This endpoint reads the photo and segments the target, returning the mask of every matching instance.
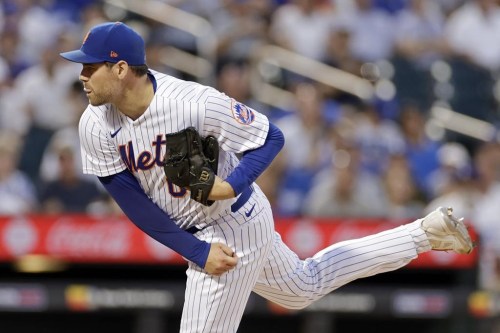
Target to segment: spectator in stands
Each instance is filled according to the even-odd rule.
[[[497,83],[496,73],[500,68],[500,9],[496,0],[474,0],[466,2],[451,14],[445,26],[445,36],[450,55],[448,61],[452,70],[450,81],[453,87],[453,94],[449,101],[452,108],[457,112],[480,119],[492,122],[498,121],[498,114],[494,111],[498,106],[498,99],[494,96],[493,92]]]
[[[7,79],[10,81],[14,80],[20,73],[26,69],[31,65],[26,58],[25,60],[20,53],[19,42],[19,36],[17,32],[13,29],[11,30],[7,30],[0,34],[0,58],[4,61],[8,68]]]
[[[382,189],[383,187],[379,177],[364,171],[360,166],[360,150],[350,136],[350,133],[345,133],[345,129],[339,126],[349,125],[341,120],[338,125],[333,129],[334,133],[333,139],[334,151],[331,166],[320,172],[314,177],[314,181],[308,194],[304,200],[302,207],[304,215],[319,217],[342,217],[347,218],[380,217],[385,215],[385,194]]]
[[[52,137],[43,153],[39,176],[41,181],[45,183],[47,182],[56,180],[60,172],[60,166],[61,166],[59,154],[60,147],[63,145],[67,147],[71,147],[76,157],[80,155],[80,143],[78,133],[77,124],[74,125],[65,127],[56,131]],[[81,173],[82,167],[82,162],[80,158],[76,158],[74,162],[75,172]],[[93,179],[93,178],[82,175],[88,179]],[[75,97],[75,101],[79,100]]]
[[[50,1],[18,0],[11,3],[11,9],[6,17],[6,29],[10,30],[12,29],[18,33],[19,37],[19,55],[31,65],[35,65],[42,61],[41,56],[48,47],[53,45],[53,41],[57,38],[61,31],[67,30],[71,23],[67,18],[52,10]]]
[[[30,213],[35,211],[37,204],[36,191],[34,186],[30,179],[21,171],[17,167],[19,157],[20,137],[13,133],[3,131],[0,135],[0,215],[14,215]]]
[[[424,207],[424,202],[412,176],[408,160],[404,154],[397,154],[391,156],[382,178],[386,195],[386,201],[384,209],[384,217],[391,219],[409,219],[416,218],[421,215]]]
[[[218,90],[223,92],[227,95],[262,113],[267,115],[269,118],[269,107],[260,102],[252,95],[251,86],[251,69],[248,63],[244,61],[234,61],[228,62],[222,65],[217,74],[217,79],[216,86]]]
[[[428,203],[424,213],[430,212],[437,207],[441,206],[446,207],[452,205],[454,209],[454,213],[467,219],[471,219],[476,201],[479,199],[479,193],[477,187],[472,178],[472,163],[470,155],[464,146],[457,142],[449,142],[444,144],[439,148],[438,155],[440,167],[429,176],[429,184],[432,191],[431,201]]]
[[[26,114],[18,110],[22,110],[23,102],[18,91],[14,89],[12,80],[7,79],[2,83],[0,85],[0,131],[10,131],[20,136],[24,135],[26,133],[29,126],[29,120]]]
[[[422,109],[429,109],[436,99],[436,95],[440,90],[435,90],[435,79],[431,74],[431,66],[444,57],[446,49],[443,36],[444,18],[439,4],[430,0],[410,0],[407,7],[398,12],[395,21],[394,28],[396,32],[395,49],[390,61],[394,69],[392,80],[396,87],[398,100],[415,100]]]
[[[29,126],[29,120],[26,113],[18,111],[23,109],[23,98],[20,94],[19,90],[15,88],[14,83],[19,74],[28,68],[31,64],[21,56],[19,45],[19,35],[15,28],[10,28],[0,33],[0,129],[5,130],[12,131],[21,136],[25,135]]]
[[[61,143],[57,150],[59,161],[59,172],[56,179],[43,184],[40,196],[41,210],[44,213],[56,214],[65,213],[85,213],[90,204],[101,199],[101,194],[95,182],[81,178],[81,172],[77,171],[75,167],[75,158],[79,158],[75,153],[73,147]]]
[[[352,55],[351,44],[352,35],[349,26],[337,20],[334,20],[328,34],[328,40],[326,50],[326,55],[323,61],[329,65],[358,76],[360,75],[361,62]]]
[[[283,117],[276,122],[287,139],[283,149],[271,165],[269,172],[278,177],[271,183],[263,184],[266,190],[271,186],[277,186],[278,190],[276,202],[276,208],[279,213],[285,215],[295,215],[299,213],[302,201],[309,190],[314,175],[327,165],[331,158],[331,146],[325,134],[329,126],[325,120],[323,109],[326,102],[316,86],[308,83],[301,83],[295,88],[296,106],[288,115]]]
[[[500,69],[500,9],[496,0],[474,0],[465,2],[461,7],[454,11],[448,19],[445,28],[445,38],[452,54],[465,58],[475,64],[492,71]]]
[[[480,281],[480,287],[491,290],[500,290],[500,244],[498,241],[500,238],[500,224],[498,220],[500,213],[500,179],[499,175],[500,165],[500,143],[484,143],[476,152],[474,156],[474,165],[476,173],[479,196],[475,202],[471,220],[480,236],[481,246]]]
[[[72,179],[76,175],[80,179],[91,181],[91,184],[95,182],[94,177],[90,177],[82,173],[82,162],[80,156],[80,144],[78,132],[78,121],[79,117],[76,117],[74,123],[70,124],[55,131],[43,153],[40,168],[39,176],[42,187],[47,187],[47,183],[54,187],[58,186],[63,187],[64,181],[62,174],[67,171],[61,169],[73,166],[73,169],[68,176],[68,182],[74,182],[76,187],[77,182]],[[83,91],[81,81],[75,81],[71,87],[69,100],[71,104],[71,109],[80,114],[84,111],[88,104],[88,101]],[[47,207],[42,207],[51,212],[60,210],[55,205],[51,205],[55,202],[53,199]],[[84,198],[73,198],[74,202],[84,201]],[[61,156],[61,151],[68,150],[65,156]],[[78,192],[73,194],[78,197]],[[70,155],[70,150],[73,157],[66,155]]]
[[[40,183],[47,183],[53,181],[60,177],[62,164],[60,158],[60,151],[62,146],[66,147],[69,149],[71,148],[75,156],[80,155],[80,150],[78,132],[76,126],[69,126],[59,130],[53,135],[44,152],[40,168]],[[81,174],[82,166],[81,159],[77,157],[74,161],[75,172]]]
[[[89,3],[79,10],[76,14],[78,14],[78,19],[76,23],[80,26],[78,29],[79,32],[85,34],[89,31],[91,27],[95,25],[109,20],[104,11],[102,2],[97,0],[90,0]],[[82,36],[78,36],[77,40],[81,40]]]
[[[18,76],[15,83],[15,88],[22,103],[20,112],[25,112],[29,120],[29,125],[21,155],[20,168],[25,171],[32,180],[37,184],[39,175],[39,167],[43,153],[53,133],[64,126],[74,125],[82,110],[74,110],[71,92],[74,81],[74,74],[80,71],[79,65],[64,61],[59,55],[59,51],[67,48],[66,43],[72,43],[72,39],[66,39],[67,36],[62,34],[53,45],[44,49],[40,64],[30,67]]]
[[[350,30],[351,37],[350,42],[350,47],[354,58],[362,62],[373,62],[389,58],[392,54],[394,45],[394,18],[385,11],[374,6],[373,0],[354,0],[355,7],[354,10],[344,11],[334,18],[344,23]]]
[[[228,61],[246,61],[250,59],[254,51],[260,46],[268,43],[268,22],[267,17],[263,16],[268,13],[260,7],[262,2],[258,0],[237,1],[225,0],[222,6],[209,17],[217,37],[217,42],[216,49],[219,64],[223,64]],[[267,6],[271,6],[269,2],[264,2]]]
[[[472,167],[470,155],[465,146],[458,142],[446,142],[439,147],[437,153],[439,167],[427,177],[428,187],[430,189],[431,197],[435,197],[440,196],[448,192],[450,185],[452,188],[456,181],[461,180],[467,180],[471,178]]]
[[[361,151],[361,165],[364,170],[372,173],[375,175],[380,176],[387,165],[390,156],[394,154],[403,152],[405,145],[402,134],[398,125],[393,121],[382,117],[379,110],[374,102],[366,102],[358,106],[358,111],[356,119],[356,140],[360,147]]]
[[[332,8],[325,1],[317,0],[294,0],[277,8],[272,17],[270,35],[273,41],[278,45],[300,54],[317,60],[321,60],[325,58],[328,34],[333,16]]]
[[[413,177],[419,190],[429,199],[432,195],[432,190],[430,187],[434,185],[429,181],[430,174],[439,168],[438,151],[441,143],[430,138],[427,134],[425,128],[426,118],[424,112],[414,103],[405,103],[401,108],[399,122],[405,145],[405,153],[408,160]]]
[[[439,6],[436,2],[428,0],[410,0],[409,5],[398,13],[394,25],[394,30],[396,31],[395,52],[405,58],[409,60],[416,66],[423,69],[429,69],[433,62],[440,58],[444,50],[444,41],[443,37],[444,19]]]

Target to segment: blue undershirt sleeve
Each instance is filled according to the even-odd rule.
[[[140,186],[136,178],[127,170],[117,174],[105,177],[99,177],[100,181],[108,192],[113,198],[131,221],[140,229],[159,242],[170,248],[189,260],[204,268],[210,249],[210,244],[200,240],[191,234],[178,227],[169,216],[152,201],[147,196]]]
[[[269,130],[264,144],[258,148],[244,152],[238,165],[229,176],[225,179],[232,187],[236,195],[240,194],[242,192],[256,180],[269,165],[283,147],[285,140],[283,134],[280,129],[271,123],[269,125]]]

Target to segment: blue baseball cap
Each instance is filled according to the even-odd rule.
[[[145,45],[143,38],[138,33],[122,22],[107,22],[93,27],[84,38],[80,49],[59,54],[69,61],[80,63],[95,63],[108,62],[115,63],[122,60],[133,66],[143,65],[146,64]]]

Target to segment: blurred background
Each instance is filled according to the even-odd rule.
[[[123,21],[137,29],[147,42],[147,63],[152,69],[212,86],[268,116],[286,134],[285,148],[258,182],[273,204],[277,230],[301,257],[309,256],[328,244],[377,232],[420,218],[439,206],[452,206],[456,216],[464,216],[479,246],[470,257],[438,252],[424,255],[402,270],[360,280],[338,290],[300,312],[289,312],[252,295],[239,331],[315,333],[354,332],[500,333],[500,121],[500,0],[216,0],[0,0],[0,332],[83,332],[157,333],[178,332],[183,299],[186,263],[177,255],[138,231],[92,177],[82,175],[77,128],[78,118],[88,104],[78,77],[82,65],[62,61],[57,53],[78,48],[89,27],[104,21]]]

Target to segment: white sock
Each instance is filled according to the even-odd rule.
[[[411,223],[404,225],[412,237],[415,244],[416,248],[418,254],[430,251],[432,247],[424,230],[422,229],[421,224],[423,219],[419,219]]]

